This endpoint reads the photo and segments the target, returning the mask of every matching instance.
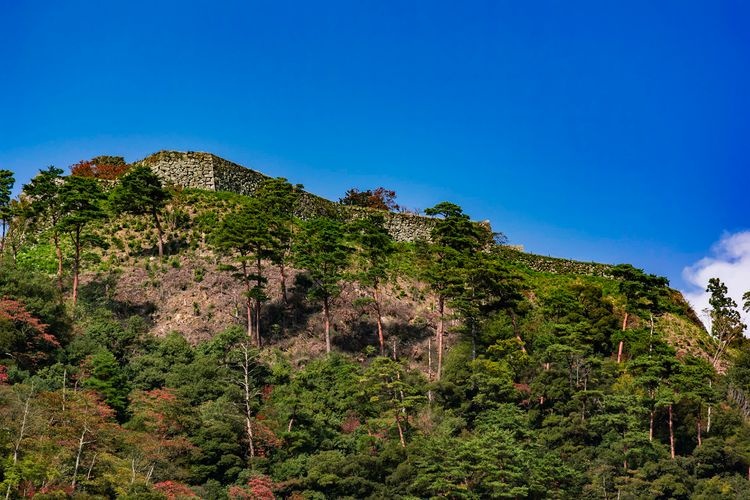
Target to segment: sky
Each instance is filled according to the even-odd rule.
[[[336,200],[349,188],[394,188],[402,206],[422,209],[447,200],[458,204],[475,219],[489,219],[495,229],[533,253],[608,263],[628,263],[666,277],[698,302],[710,272],[729,272],[737,297],[750,288],[749,204],[746,193],[750,179],[750,3],[742,1],[386,1],[150,1],[108,2],[0,0],[0,168],[15,170],[19,185],[50,164],[63,168],[100,154],[121,155],[131,162],[163,149],[207,151],[274,176],[283,176],[317,194]]]

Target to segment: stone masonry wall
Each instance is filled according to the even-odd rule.
[[[208,153],[194,152],[185,153],[170,151],[162,151],[146,157],[141,163],[149,166],[164,182],[186,187],[215,191],[216,187],[214,178],[213,163],[215,156]]]
[[[269,177],[261,173],[226,160],[209,153],[199,152],[186,152],[162,151],[146,157],[142,163],[148,166],[165,182],[185,187],[214,191],[226,191],[252,196],[262,182]],[[435,219],[414,214],[377,211],[384,216],[389,233],[398,241],[429,240],[431,231],[435,223]],[[359,207],[344,206],[304,191],[300,199],[300,203],[296,210],[298,216],[305,218],[317,215],[337,215],[348,220],[363,217],[370,209]]]

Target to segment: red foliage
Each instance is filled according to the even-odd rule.
[[[514,383],[514,388],[518,391],[526,394],[530,394],[531,393],[531,389],[529,385],[524,383]]]
[[[179,419],[181,408],[177,397],[171,389],[155,389],[147,391],[135,391],[132,395],[131,410],[136,416],[140,416],[147,424],[147,428],[149,432],[156,433],[164,437],[174,434],[179,433],[182,429]]]
[[[82,160],[71,167],[71,174],[75,176],[84,177],[90,177],[99,179],[114,180],[120,177],[130,169],[130,165],[124,164],[104,164],[91,161]]]
[[[0,365],[0,384],[7,384],[8,381],[7,366],[3,365]]]
[[[270,385],[265,385],[261,390],[261,396],[263,400],[263,401],[267,401],[270,397],[272,394],[274,388],[273,385],[268,384]]]
[[[352,206],[358,206],[390,211],[397,211],[401,208],[395,201],[396,195],[395,191],[386,189],[381,186],[373,190],[360,191],[356,188],[352,188],[346,192],[344,198],[340,199],[341,204]]]
[[[266,456],[271,449],[279,447],[282,443],[276,435],[268,426],[263,423],[265,416],[261,414],[257,415],[253,427],[257,454],[262,457]]]
[[[271,479],[266,476],[255,476],[248,481],[247,486],[243,487],[237,486],[232,486],[227,489],[228,497],[233,500],[272,500],[276,498],[273,492],[274,485]]]
[[[27,326],[42,336],[42,339],[55,346],[59,346],[59,343],[54,336],[47,334],[46,330],[48,326],[32,315],[27,311],[23,303],[7,297],[0,299],[0,317],[15,323],[19,323]]]
[[[185,498],[199,498],[187,485],[174,481],[168,480],[154,484],[154,489],[168,498],[168,500],[175,500]]]
[[[20,359],[27,363],[33,364],[47,357],[49,349],[60,347],[60,343],[55,336],[47,331],[48,326],[30,313],[22,302],[4,296],[0,301],[0,320],[10,322],[23,336],[25,343],[23,347],[15,346],[16,351],[12,353],[16,359]]]
[[[362,425],[360,421],[355,415],[350,414],[342,423],[341,427],[341,431],[346,434],[349,434],[353,432]]]
[[[63,485],[52,482],[45,485],[37,489],[30,481],[23,481],[19,486],[19,490],[23,493],[21,494],[29,499],[41,494],[51,494],[58,493],[66,496],[66,497],[71,495],[73,491],[69,484]]]

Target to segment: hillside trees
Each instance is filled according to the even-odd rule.
[[[15,182],[14,174],[11,170],[0,169],[0,222],[1,228],[0,251],[0,256],[4,255],[6,231],[12,216],[10,208],[11,196],[12,189]]]
[[[442,202],[435,206],[425,210],[425,214],[438,217],[431,233],[432,240],[428,246],[430,256],[425,274],[425,278],[437,296],[439,320],[436,334],[437,352],[437,364],[436,377],[440,379],[443,361],[446,300],[461,293],[466,269],[469,261],[480,249],[488,243],[489,232],[470,220],[460,207],[452,203]]]
[[[384,226],[385,219],[380,214],[372,214],[357,220],[351,224],[350,230],[357,249],[356,255],[358,263],[358,268],[356,272],[356,276],[360,284],[370,288],[372,294],[370,298],[376,321],[380,351],[381,356],[385,355],[385,343],[382,320],[382,305],[381,288],[383,284],[389,278],[388,260],[395,250],[393,239]]]
[[[105,195],[99,183],[95,179],[84,177],[70,176],[65,179],[59,191],[59,202],[61,206],[61,215],[57,225],[60,231],[69,234],[74,250],[72,268],[73,274],[72,299],[74,307],[78,297],[79,276],[81,265],[81,252],[85,245],[94,244],[98,241],[94,235],[86,231],[87,227],[95,221],[107,218],[102,206]]]
[[[268,221],[268,229],[274,241],[274,248],[270,255],[272,262],[278,266],[281,276],[280,285],[283,304],[288,305],[287,280],[287,267],[291,258],[292,246],[296,224],[295,217],[295,211],[303,186],[299,184],[295,185],[290,184],[285,178],[272,178],[264,181],[259,187],[255,194],[265,211],[265,216]]]
[[[241,272],[237,276],[245,284],[245,290],[247,325],[247,333],[250,338],[254,338],[257,346],[261,347],[260,322],[260,305],[265,298],[264,287],[266,280],[263,275],[262,263],[265,258],[269,257],[276,247],[269,231],[268,221],[260,201],[254,197],[246,201],[237,211],[224,218],[214,236],[214,245],[222,251],[235,255],[235,260],[239,264]]]
[[[637,314],[641,311],[648,311],[653,324],[653,316],[658,310],[658,302],[659,296],[669,283],[666,278],[644,273],[643,271],[628,264],[621,264],[613,268],[611,272],[614,277],[620,279],[619,290],[625,298],[625,303],[622,327],[623,337],[628,325],[628,318],[630,314]],[[621,363],[623,354],[624,338],[621,338],[618,343],[617,356],[617,364]]]
[[[747,327],[742,321],[735,301],[727,295],[728,291],[726,285],[717,278],[710,278],[706,291],[710,294],[709,303],[711,307],[709,312],[711,320],[711,333],[717,343],[716,349],[712,359],[712,364],[716,367],[720,360],[722,355],[728,346],[740,336]]]
[[[308,296],[322,303],[324,316],[324,329],[326,349],[327,354],[331,352],[331,341],[330,334],[332,301],[341,293],[341,284],[348,266],[352,249],[347,245],[345,240],[346,236],[344,224],[337,220],[326,217],[319,217],[303,222],[299,239],[295,247],[295,261],[297,265],[308,273],[313,284]]]
[[[41,170],[28,184],[23,186],[23,193],[31,199],[31,215],[38,228],[43,228],[50,234],[53,244],[57,261],[57,272],[58,286],[62,290],[63,270],[63,256],[60,244],[60,236],[61,230],[59,223],[63,214],[60,199],[60,192],[63,184],[62,169],[51,166],[45,170]]]
[[[135,215],[149,215],[152,219],[158,235],[158,249],[159,259],[163,258],[164,234],[160,220],[160,213],[169,200],[169,193],[164,188],[161,181],[148,166],[137,165],[120,178],[119,182],[111,191],[109,197],[111,205],[115,213],[129,213]]]

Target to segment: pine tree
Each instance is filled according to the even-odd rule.
[[[260,316],[260,310],[262,302],[267,299],[264,288],[267,281],[263,274],[263,260],[269,257],[276,246],[268,227],[268,218],[259,200],[255,198],[247,200],[237,212],[228,215],[222,222],[213,238],[214,245],[220,250],[233,256],[240,267],[241,272],[237,276],[245,285],[247,324],[247,332],[249,337],[254,338],[257,346],[261,347]]]
[[[148,166],[137,165],[120,178],[119,182],[110,193],[110,202],[113,209],[116,213],[128,213],[136,215],[142,215],[147,214],[151,216],[158,235],[158,247],[159,259],[163,257],[163,245],[164,233],[160,222],[159,215],[169,198],[169,193],[164,188],[160,179]]]
[[[92,178],[69,176],[65,180],[59,191],[59,200],[61,207],[61,216],[56,227],[62,232],[68,233],[74,248],[73,263],[73,282],[72,299],[74,307],[77,301],[79,277],[81,262],[81,251],[86,244],[95,244],[96,240],[92,235],[86,232],[87,227],[94,221],[106,218],[106,214],[101,207],[105,196],[98,181]]]
[[[2,232],[0,242],[0,256],[4,254],[6,229],[10,222],[12,215],[10,208],[11,196],[12,189],[15,182],[13,171],[1,169],[0,172],[0,223],[2,226]]]
[[[381,288],[383,284],[389,278],[388,260],[395,250],[394,241],[384,226],[385,220],[381,214],[371,214],[353,222],[350,229],[354,241],[357,248],[356,254],[359,264],[356,275],[359,282],[364,286],[370,288],[372,296],[370,297],[376,320],[380,352],[381,357],[385,354],[385,343],[382,320]]]
[[[59,222],[63,214],[60,199],[60,191],[63,184],[62,169],[51,166],[44,170],[40,170],[39,174],[31,180],[29,184],[23,186],[23,193],[31,199],[31,215],[38,226],[48,226],[55,251],[57,262],[57,274],[58,286],[62,290],[63,266],[63,257],[60,242],[60,231]]]
[[[711,333],[717,343],[716,349],[711,361],[715,369],[716,368],[726,348],[735,340],[741,336],[746,327],[742,321],[735,301],[727,295],[728,291],[726,285],[717,278],[711,278],[707,287],[706,292],[710,293],[709,303],[711,307],[710,311],[711,325]]]
[[[300,238],[295,248],[295,262],[301,268],[307,271],[313,283],[312,288],[309,293],[310,297],[320,301],[323,307],[326,350],[327,354],[331,352],[331,341],[330,334],[332,301],[341,293],[341,283],[344,278],[344,272],[347,268],[352,250],[345,242],[345,232],[343,223],[337,220],[325,217],[320,217],[303,222]]]
[[[280,284],[282,298],[284,305],[288,305],[288,296],[286,283],[287,277],[287,265],[290,259],[295,228],[295,214],[300,194],[303,188],[302,184],[292,185],[284,178],[272,178],[264,181],[259,187],[255,194],[265,211],[268,222],[268,229],[274,241],[274,248],[270,255],[271,261],[279,267],[281,277]]]
[[[444,202],[425,210],[426,215],[437,216],[435,225],[431,232],[431,241],[428,248],[432,258],[425,274],[426,279],[437,296],[439,319],[436,336],[438,354],[437,359],[437,379],[441,379],[444,345],[445,315],[445,306],[446,300],[461,293],[465,279],[465,272],[471,257],[489,242],[491,235],[484,228],[472,222],[459,206],[448,202]]]

